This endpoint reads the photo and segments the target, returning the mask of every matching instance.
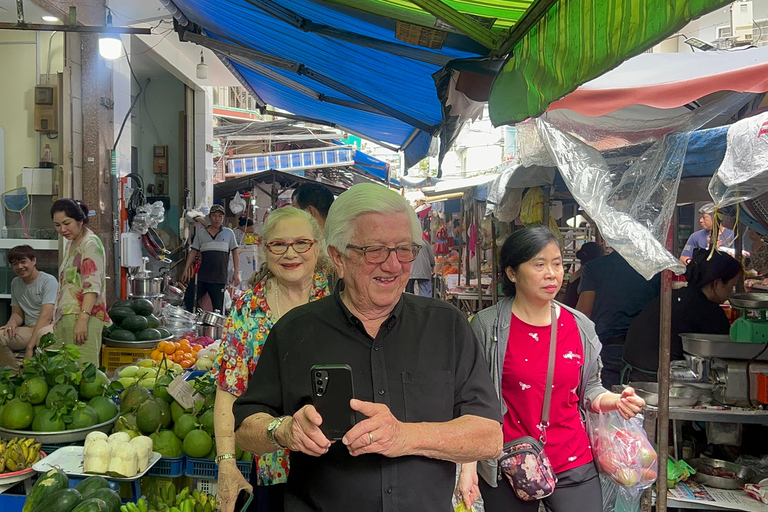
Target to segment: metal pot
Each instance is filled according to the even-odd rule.
[[[175,286],[170,285],[165,288],[165,299],[169,304],[176,305],[181,305],[184,299],[184,291],[179,288]]]
[[[201,309],[198,309],[198,315],[200,319],[200,323],[206,326],[218,326],[223,328],[226,321],[226,317],[216,312],[205,311]]]
[[[137,297],[158,296],[163,294],[163,286],[166,279],[159,277],[131,277],[129,283],[129,295],[135,298]]]
[[[222,338],[223,330],[223,326],[201,325],[201,335],[209,337],[214,340],[218,340]]]

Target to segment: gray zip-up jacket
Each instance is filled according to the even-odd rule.
[[[501,404],[502,414],[506,414],[507,408],[501,395],[501,377],[508,341],[512,309],[512,298],[505,298],[494,306],[481,311],[473,318],[470,324],[478,339],[489,368]],[[580,384],[577,392],[579,397],[583,418],[589,405],[599,394],[608,391],[602,385],[600,378],[602,364],[599,357],[601,346],[592,321],[579,311],[555,302],[562,308],[573,314],[579,330],[583,347],[585,363],[582,367]],[[490,486],[497,487],[497,460],[478,461],[478,472]]]

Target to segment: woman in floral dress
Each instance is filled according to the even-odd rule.
[[[317,223],[307,212],[287,206],[268,215],[261,232],[262,244],[260,248],[265,264],[261,271],[253,275],[249,282],[251,289],[236,302],[225,325],[221,347],[212,372],[218,384],[215,405],[215,434],[219,467],[218,496],[221,512],[233,512],[237,494],[242,489],[252,489],[237,469],[235,458],[234,416],[231,409],[235,399],[245,392],[267,337],[274,323],[291,309],[326,296],[329,292],[327,275],[317,268],[326,268],[327,262],[322,233]],[[273,453],[255,458],[251,481],[255,489],[254,504],[250,510],[283,510],[282,493],[289,469],[287,452],[279,450]]]
[[[105,268],[104,249],[101,239],[88,228],[88,206],[78,201],[68,198],[55,201],[51,209],[51,215],[56,231],[68,241],[64,248],[65,254],[59,270],[59,288],[54,310],[54,335],[58,346],[73,343],[79,346],[81,356],[79,361],[81,365],[90,362],[99,367],[99,354],[101,346],[103,328],[111,323],[107,310],[105,299]]]

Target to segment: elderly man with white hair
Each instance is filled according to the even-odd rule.
[[[421,231],[416,215],[402,195],[375,184],[357,184],[339,196],[331,208],[325,225],[328,250],[341,280],[333,296],[295,308],[272,328],[247,391],[234,404],[238,445],[257,454],[272,452],[277,446],[291,450],[291,468],[285,496],[285,511],[335,510],[386,511],[449,511],[455,480],[455,463],[498,458],[502,449],[501,408],[477,342],[464,316],[448,303],[404,293],[411,265],[420,250]],[[356,397],[349,402],[359,421],[338,442],[329,441],[320,428],[324,420],[312,404],[311,366],[320,364],[348,365],[351,369]]]

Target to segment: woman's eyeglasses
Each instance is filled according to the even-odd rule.
[[[396,246],[398,247],[388,247],[381,245],[364,246],[364,247],[348,244],[347,248],[355,249],[363,252],[366,262],[370,264],[380,264],[386,261],[391,253],[395,252],[398,261],[402,263],[407,263],[415,260],[421,248],[421,245],[415,244]]]
[[[292,247],[295,252],[300,254],[305,253],[311,249],[315,242],[314,240],[308,239],[298,239],[292,242],[278,241],[269,242],[266,245],[267,250],[273,254],[278,255],[282,255],[286,253],[288,249]]]

